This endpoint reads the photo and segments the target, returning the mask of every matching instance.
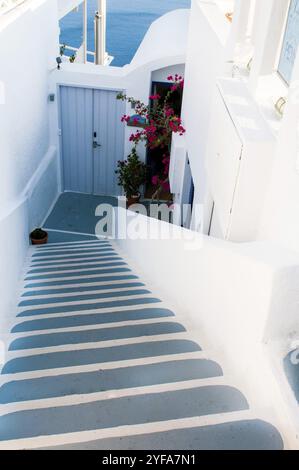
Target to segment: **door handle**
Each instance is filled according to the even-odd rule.
[[[100,145],[97,141],[93,141],[93,148],[95,149],[101,147],[101,143]]]

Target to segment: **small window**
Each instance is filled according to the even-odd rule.
[[[288,14],[285,32],[282,45],[282,49],[279,61],[278,71],[287,84],[290,84],[293,69],[295,61],[299,43],[299,0],[291,0]]]

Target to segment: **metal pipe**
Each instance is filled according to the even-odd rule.
[[[86,63],[87,59],[87,0],[84,0],[83,5],[83,40],[82,44],[83,48],[83,63]]]
[[[94,24],[95,22],[95,65],[104,65],[106,58],[106,0],[98,0],[98,10],[95,14],[95,19]]]

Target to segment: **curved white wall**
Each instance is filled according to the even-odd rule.
[[[0,298],[0,328],[6,321],[6,317],[12,314],[11,308],[15,303],[15,293],[20,271],[23,265],[28,245],[28,234],[33,227],[40,224],[57,194],[57,149],[51,146],[50,138],[49,103],[48,99],[49,89],[48,79],[50,70],[54,67],[58,49],[58,34],[57,5],[56,1],[40,0],[31,0],[2,17],[0,23],[0,158],[1,162],[0,181],[0,257],[1,261],[0,274],[1,293]]]
[[[130,65],[136,67],[151,62],[152,60],[163,59],[167,57],[182,55],[186,53],[189,24],[190,10],[188,9],[179,9],[170,12],[162,16],[152,23],[145,36]]]

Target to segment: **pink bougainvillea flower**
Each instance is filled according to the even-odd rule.
[[[170,186],[168,181],[165,181],[161,182],[161,185],[164,191],[168,191],[170,190]]]
[[[149,98],[149,99],[154,100],[158,100],[162,97],[158,94],[153,94],[155,95],[151,95]]]
[[[125,114],[121,119],[121,122],[129,122],[130,118],[131,117]]]
[[[148,105],[129,97],[124,96],[124,99],[134,107],[136,115],[140,116],[144,119],[145,123],[144,129],[133,133],[130,137],[130,141],[136,147],[140,142],[144,142],[148,149],[162,149],[159,158],[162,165],[161,169],[158,174],[153,176],[151,180],[157,191],[164,190],[169,192],[169,185],[168,178],[170,162],[169,150],[171,145],[172,133],[183,136],[186,131],[182,124],[182,120],[176,113],[170,99],[172,93],[183,89],[184,85],[184,78],[180,75],[175,73],[175,76],[170,75],[166,78],[170,82],[170,88],[165,97],[158,94],[152,94],[149,98],[151,103]],[[140,121],[136,117],[132,117],[125,115],[122,118],[122,122],[127,122],[131,120],[135,123]]]
[[[170,116],[174,115],[174,111],[173,109],[169,107],[170,108],[165,108],[165,113],[166,117],[170,117]]]
[[[156,175],[152,177],[152,183],[155,187],[156,186],[159,184],[159,177]]]

